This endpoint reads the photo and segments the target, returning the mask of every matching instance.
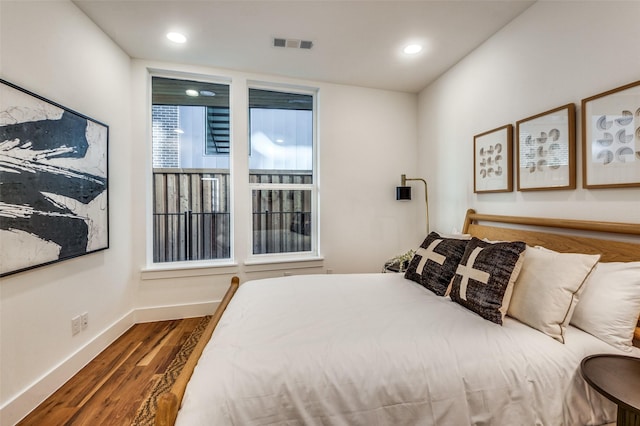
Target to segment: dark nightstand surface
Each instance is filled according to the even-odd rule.
[[[394,273],[405,273],[406,269],[400,269],[399,267],[394,265],[389,265],[391,266],[385,266],[383,272]]]
[[[625,411],[633,417],[640,416],[640,358],[621,355],[604,354],[600,355],[594,355],[584,358],[581,364],[581,370],[583,378],[596,390],[609,399],[617,404],[619,408],[618,412],[620,417],[620,410]]]

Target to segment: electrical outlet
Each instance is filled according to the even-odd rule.
[[[84,330],[88,327],[88,313],[86,312],[81,315],[81,329]]]
[[[71,321],[72,327],[72,335],[77,335],[81,330],[81,317],[79,316],[75,316],[77,317],[73,317]]]

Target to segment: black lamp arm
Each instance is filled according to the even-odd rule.
[[[429,233],[429,227],[428,196],[428,186],[426,180],[425,180],[421,178],[407,178],[405,174],[401,174],[401,186],[406,186],[406,182],[409,181],[421,181],[424,185],[425,189],[425,193],[426,215],[426,224],[427,236]]]

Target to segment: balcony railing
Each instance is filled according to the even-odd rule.
[[[302,252],[311,250],[311,212],[270,212],[253,212],[253,253],[256,254]]]
[[[183,213],[170,213],[154,214],[154,238],[157,243],[164,242],[163,244],[154,244],[154,262],[168,262],[230,258],[230,215],[226,213],[197,213],[188,211]],[[311,251],[311,212],[263,212],[253,214],[253,253],[258,254]]]
[[[174,169],[155,169],[154,174],[153,259],[155,263],[230,258],[231,234],[228,188],[229,176],[226,171],[213,171]],[[253,212],[253,254],[297,252],[311,251],[312,215],[310,211],[311,195],[310,190],[254,190],[253,195],[253,206],[257,211]],[[252,173],[249,179],[253,182],[288,183],[311,183],[311,173],[288,171],[279,171],[274,173]]]
[[[197,213],[190,211],[180,213],[154,213],[154,262],[171,262],[192,260],[221,259],[230,257],[230,213]]]

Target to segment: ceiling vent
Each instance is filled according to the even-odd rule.
[[[292,48],[299,49],[311,49],[313,45],[312,41],[294,39],[274,38],[273,42],[273,46],[276,47]]]

